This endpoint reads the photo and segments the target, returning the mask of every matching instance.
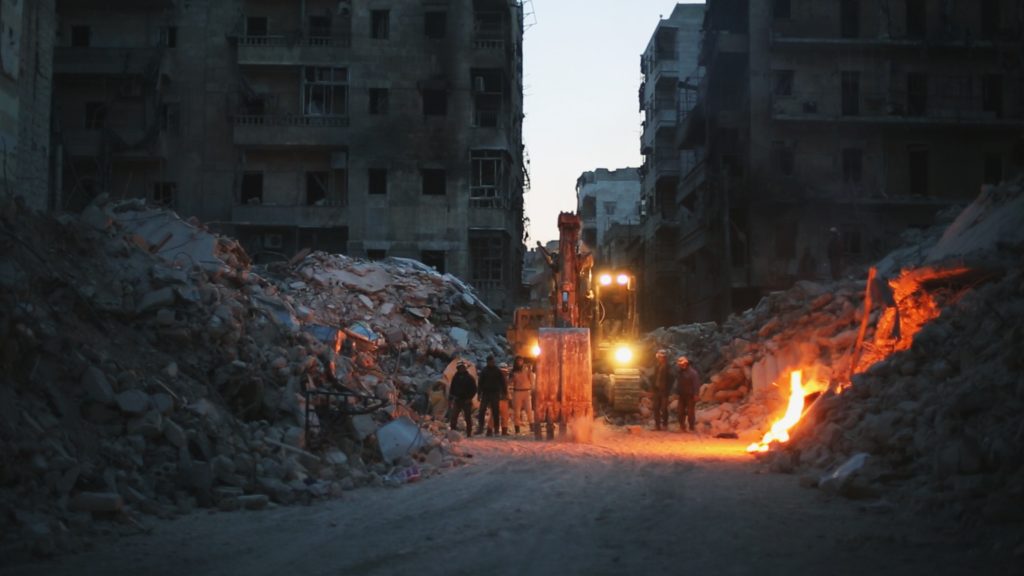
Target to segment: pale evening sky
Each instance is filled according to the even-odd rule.
[[[557,214],[562,211],[576,211],[575,182],[582,172],[599,168],[639,167],[642,160],[639,150],[641,116],[638,111],[638,91],[641,77],[640,58],[661,16],[668,18],[677,2],[670,0],[532,0],[533,17],[528,16],[524,42],[524,80],[525,102],[524,140],[531,159],[530,171],[532,188],[524,197],[530,235],[528,247],[557,238]],[[692,0],[679,3],[704,3]]]

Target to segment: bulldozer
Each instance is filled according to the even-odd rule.
[[[582,404],[584,395],[589,405],[595,396],[616,412],[634,412],[638,409],[641,385],[639,370],[634,367],[632,349],[639,332],[636,301],[637,287],[636,275],[627,270],[602,270],[595,273],[592,255],[579,246],[581,222],[577,215],[563,212],[558,216],[559,250],[554,255],[538,245],[552,273],[552,289],[547,304],[516,308],[507,338],[519,354],[535,359],[538,367],[538,388],[541,388],[541,369],[550,368],[551,378],[558,377],[562,387],[560,395],[551,393],[547,405],[538,397],[538,405],[542,407],[556,405],[563,409],[570,395],[574,404]],[[581,359],[580,337],[587,340],[587,359]],[[566,394],[565,385],[567,377],[574,381],[572,394]],[[593,372],[608,375],[599,379],[593,379]],[[574,390],[583,386],[587,388],[585,395]],[[586,384],[575,382],[581,374]],[[600,389],[595,389],[594,381],[601,381]],[[559,329],[566,331],[557,336]]]

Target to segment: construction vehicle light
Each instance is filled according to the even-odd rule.
[[[530,352],[531,356],[535,358],[539,357],[541,350],[539,344],[535,343],[530,347]]]
[[[614,357],[616,361],[620,364],[627,364],[631,362],[633,358],[633,352],[630,347],[624,345],[620,345],[615,348],[614,353]]]
[[[611,284],[612,280],[612,278],[610,274],[602,274],[599,278],[599,283],[603,286],[607,286]]]
[[[628,276],[624,274],[619,274],[616,279],[616,280],[619,285],[624,285],[628,284],[629,280]]]

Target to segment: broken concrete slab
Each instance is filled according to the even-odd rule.
[[[377,436],[378,444],[385,461],[392,462],[417,450],[426,444],[423,432],[410,418],[403,416],[377,429]]]
[[[141,390],[126,390],[116,395],[116,402],[120,410],[125,413],[139,415],[148,411],[151,406],[149,395]]]

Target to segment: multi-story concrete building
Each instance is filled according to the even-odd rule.
[[[677,4],[670,17],[659,22],[641,59],[642,82],[639,91],[640,110],[644,116],[640,147],[645,162],[639,170],[641,181],[640,245],[643,256],[639,288],[639,302],[641,318],[659,318],[667,322],[678,320],[681,312],[673,295],[681,280],[675,257],[675,248],[678,240],[679,222],[675,199],[680,175],[689,167],[693,154],[681,152],[674,140],[680,116],[687,111],[688,102],[680,97],[679,84],[698,74],[698,49],[704,6],[697,4]]]
[[[752,304],[766,291],[788,287],[798,278],[825,278],[827,271],[825,247],[830,228],[837,227],[844,237],[847,262],[870,262],[892,247],[904,229],[929,225],[939,208],[974,198],[982,184],[997,182],[1022,166],[1024,123],[1020,2],[1005,0],[954,3],[937,0],[772,0],[708,0],[700,56],[705,72],[697,86],[683,88],[698,102],[681,123],[677,141],[681,149],[697,153],[700,161],[681,177],[676,204],[694,217],[683,223],[677,252],[683,276],[678,288],[687,321],[718,319]]]
[[[9,193],[22,197],[30,208],[43,211],[50,207],[51,148],[50,143],[50,101],[52,86],[52,56],[56,21],[54,0],[35,0],[30,2],[14,1],[0,2],[0,30],[3,34],[0,49],[0,193]]]
[[[606,241],[608,232],[614,224],[637,224],[639,220],[640,180],[637,168],[627,168],[612,170],[602,168],[585,172],[578,178],[576,186],[577,198],[577,213],[581,219],[582,229],[581,236],[583,241],[595,256],[596,265],[611,265],[611,255]]]
[[[166,203],[185,215],[194,215],[239,238],[257,260],[282,258],[306,247],[371,258],[411,257],[470,281],[497,312],[512,308],[522,260],[524,167],[522,137],[522,5],[513,0],[200,0],[82,1],[58,0],[61,28],[57,60],[58,141],[64,148],[61,193],[64,206],[78,206],[100,191]]]

